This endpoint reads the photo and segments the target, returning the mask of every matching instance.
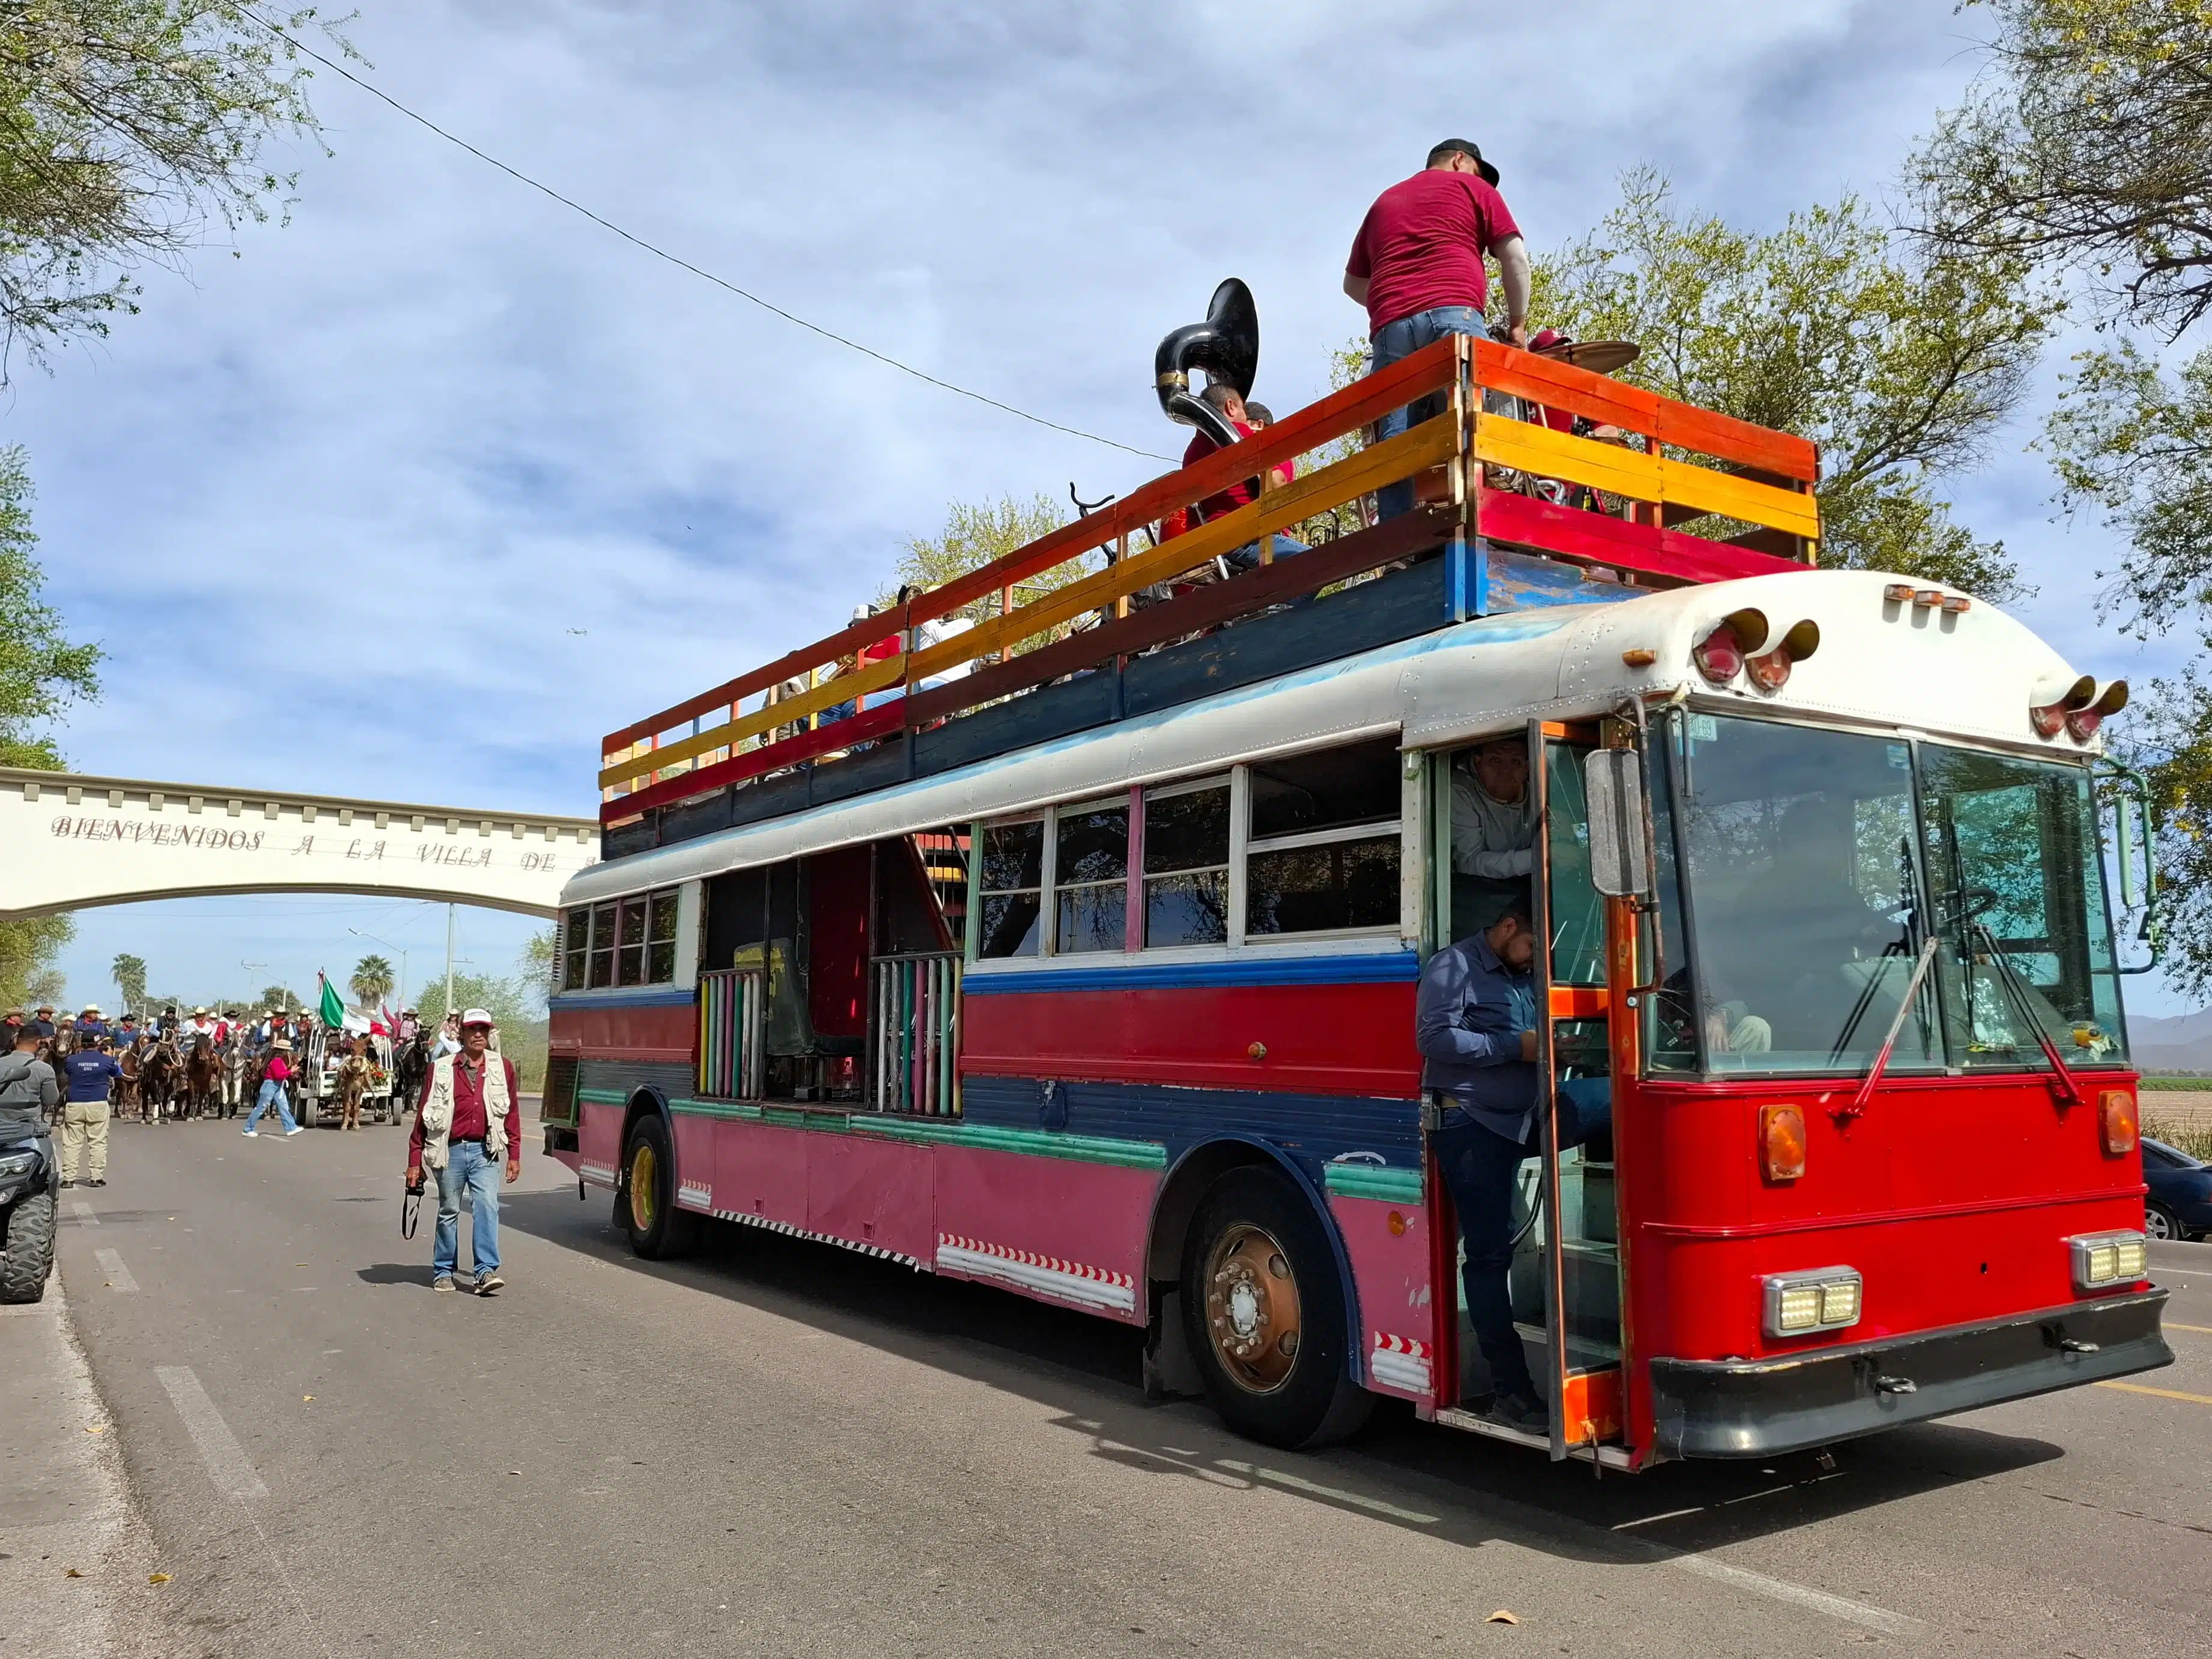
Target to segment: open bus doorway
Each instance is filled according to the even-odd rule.
[[[1553,1450],[1619,1440],[1622,1426],[1623,1302],[1613,1140],[1608,1130],[1560,1148],[1558,1105],[1563,1097],[1586,1118],[1609,1108],[1615,1047],[1607,976],[1615,916],[1592,884],[1583,761],[1600,739],[1596,725],[1552,723],[1504,734],[1435,757],[1438,819],[1431,839],[1438,945],[1482,933],[1509,909],[1526,910],[1538,936],[1528,988],[1537,1040],[1533,1092],[1534,1153],[1521,1165],[1509,1221],[1513,1250],[1506,1279],[1514,1332],[1550,1416]],[[1462,1291],[1467,1246],[1432,1151],[1427,1188],[1440,1257],[1435,1276],[1442,1329],[1455,1334],[1439,1382],[1442,1404],[1462,1425],[1505,1429],[1478,1419],[1496,1392]],[[1514,820],[1498,786],[1519,780],[1527,875],[1469,856]],[[1431,1135],[1442,1122],[1442,1097],[1431,1097],[1423,1118]],[[1469,790],[1485,796],[1470,813]]]

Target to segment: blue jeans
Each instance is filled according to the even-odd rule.
[[[1481,313],[1470,307],[1443,307],[1411,314],[1389,323],[1372,336],[1372,372],[1376,372],[1448,336],[1463,333],[1487,338],[1490,331]],[[1411,425],[1440,414],[1447,405],[1444,395],[1437,392],[1384,416],[1378,423],[1378,442],[1402,434]],[[1411,512],[1414,503],[1413,481],[1407,480],[1383,487],[1376,495],[1378,522]]]
[[[249,1113],[244,1128],[246,1133],[253,1133],[258,1121],[273,1104],[287,1131],[297,1127],[289,1107],[287,1093],[283,1084],[273,1079],[263,1080],[255,1105]]]
[[[499,1266],[498,1231],[500,1167],[476,1140],[451,1143],[446,1166],[437,1171],[438,1200],[433,1246],[433,1277],[451,1277],[458,1263],[459,1217],[464,1189],[467,1194],[472,1212],[471,1252],[477,1277],[496,1272]]]
[[[1240,547],[1226,556],[1225,562],[1232,570],[1239,572],[1259,568],[1261,555],[1260,542],[1256,541]],[[1273,558],[1282,559],[1310,550],[1307,544],[1277,532],[1269,537]]]
[[[1466,1249],[1463,1273],[1466,1305],[1496,1392],[1538,1397],[1513,1320],[1508,1281],[1513,1254],[1512,1200],[1522,1164],[1540,1152],[1540,1129],[1532,1123],[1528,1141],[1517,1144],[1450,1106],[1431,1140],[1441,1174],[1452,1196]],[[1584,1083],[1563,1085],[1559,1097],[1559,1144],[1563,1151],[1611,1130],[1609,1091]]]

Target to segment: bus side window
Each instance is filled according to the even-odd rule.
[[[1551,979],[1555,985],[1602,986],[1607,981],[1604,904],[1591,883],[1589,821],[1583,763],[1586,749],[1548,742],[1545,747],[1551,937]]]
[[[983,830],[981,862],[979,959],[1037,956],[1041,948],[1042,882],[1044,826],[1041,818],[1019,823],[989,826]]]

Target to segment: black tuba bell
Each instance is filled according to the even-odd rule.
[[[1255,303],[1248,285],[1234,277],[1221,282],[1212,296],[1206,321],[1178,328],[1162,339],[1155,356],[1156,390],[1164,413],[1176,422],[1194,426],[1224,447],[1237,441],[1240,434],[1214,408],[1191,392],[1188,377],[1191,369],[1202,369],[1212,382],[1228,382],[1243,396],[1249,396],[1255,379],[1259,352],[1259,328]]]

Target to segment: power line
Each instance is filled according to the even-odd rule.
[[[794,325],[927,383],[1048,428],[1115,448],[1149,459],[1174,462],[1177,458],[1143,450],[1120,441],[1058,422],[944,380],[801,317],[638,235],[447,130],[371,83],[318,52],[280,27],[248,10],[244,14],[291,46],[448,143],[638,247]]]

